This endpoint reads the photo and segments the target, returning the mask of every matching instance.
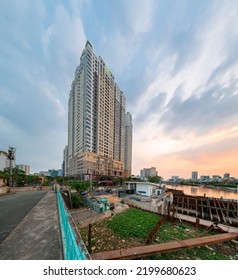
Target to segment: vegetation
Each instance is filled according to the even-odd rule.
[[[40,185],[42,181],[42,177],[40,176],[30,175],[26,175],[25,172],[15,167],[13,168],[12,169],[12,175],[13,185],[19,187],[21,187],[29,185]],[[10,168],[6,168],[2,171],[0,171],[0,178],[5,180],[5,184],[8,185],[9,185],[10,173]],[[51,181],[54,180],[52,177],[46,177],[46,181],[42,185],[49,186]]]
[[[93,224],[93,238],[95,245],[95,250],[98,251],[113,250],[121,248],[125,248],[145,245],[145,242],[149,233],[156,223],[160,218],[158,215],[146,212],[142,210],[130,208],[124,212],[117,214],[109,220],[105,220],[101,222]],[[179,250],[174,252],[163,254],[159,254],[149,257],[149,259],[166,260],[194,260],[198,259],[205,260],[221,260],[230,259],[235,256],[237,251],[231,243],[227,242],[226,247],[227,245],[228,250],[224,249],[224,244],[217,244],[206,246],[197,247],[192,249],[184,250]],[[214,234],[210,232],[204,232],[203,229],[197,229],[190,225],[183,223],[177,221],[173,223],[166,221],[160,229],[155,238],[154,243],[163,243],[177,240],[181,240]],[[84,240],[87,241],[87,230],[85,229],[80,231]],[[233,256],[230,251],[233,250]]]
[[[69,186],[74,189],[79,193],[81,193],[82,192],[90,189],[90,181],[84,181],[74,180],[70,180],[68,183]]]
[[[206,236],[214,233],[209,232],[205,232],[201,229],[196,229],[191,225],[186,224],[178,222],[172,224],[167,221],[162,225],[160,230],[157,234],[155,241],[157,243],[163,243],[176,240],[182,240],[192,238]],[[220,252],[216,250],[216,252],[212,247],[206,246],[197,247],[192,249],[182,250],[164,254],[160,254],[150,257],[150,259],[169,260],[184,259],[197,260],[195,259],[212,260],[218,260],[229,259],[229,257]]]
[[[149,233],[155,225],[159,220],[159,219],[158,215],[146,212],[142,210],[136,209],[131,208],[122,213],[118,214],[112,219],[108,221],[108,226],[114,233],[118,235],[122,238],[126,238],[135,237],[145,241]]]
[[[158,176],[152,176],[148,177],[149,182],[154,183],[159,183],[164,179],[162,177]]]
[[[83,205],[80,198],[77,194],[71,194],[71,198],[72,208],[78,208]]]
[[[227,182],[223,181],[219,182],[215,181],[207,181],[209,182],[203,181],[205,182],[201,181],[184,180],[182,180],[178,183],[181,185],[189,185],[198,186],[203,185],[207,186],[222,187],[237,188],[238,181],[231,182]]]

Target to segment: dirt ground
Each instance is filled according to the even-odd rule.
[[[92,230],[91,237],[92,235],[91,245],[92,253],[119,249],[128,248],[147,245],[138,238],[123,239],[116,235],[104,222],[99,222],[99,223],[92,225]],[[229,259],[238,260],[238,241],[234,240],[233,241],[225,242],[217,244],[210,245],[206,247],[213,251],[218,251],[226,255]],[[88,247],[88,229],[80,230],[80,233],[87,247]],[[178,259],[186,259],[186,255],[180,254],[182,256],[178,255]]]
[[[92,213],[86,213],[85,210],[80,213],[77,213],[74,218],[77,216],[78,227],[81,235],[86,245],[88,246],[88,227],[82,227],[82,223],[87,226],[83,220],[89,218],[86,216],[90,215],[90,224],[92,224],[92,230],[91,234],[92,238],[91,241],[91,245],[92,253],[96,252],[112,250],[141,246],[145,245],[144,242],[136,238],[126,239],[122,239],[109,228],[103,220],[106,219],[111,218],[113,212],[109,211],[103,218],[102,214],[95,213],[95,216],[93,215],[95,219],[95,225],[92,221]],[[220,244],[209,245],[209,249],[222,252],[231,259],[238,260],[238,240],[233,241],[220,243]],[[123,198],[118,198],[114,193],[109,195],[103,195],[98,197],[108,198],[108,203],[112,203],[116,204],[120,202]],[[119,204],[117,207],[120,212],[124,210],[123,205]],[[101,217],[96,217],[101,214]],[[81,227],[79,225],[81,221]],[[117,213],[115,210],[114,214]]]
[[[112,216],[113,214],[121,212],[128,208],[128,206],[124,204],[125,205],[118,203],[123,199],[119,198],[118,198],[116,194],[112,194],[108,195],[104,195],[98,196],[95,197],[102,198],[106,198],[108,199],[108,203],[111,204],[111,203],[115,204],[115,207],[113,211],[106,211],[103,213],[98,213],[92,209],[91,209],[87,207],[83,207],[79,209],[75,209],[70,211],[72,217],[78,229],[82,229],[87,227],[90,224],[94,224],[94,223],[102,221]]]
[[[109,203],[117,203],[121,201],[123,199],[121,198],[120,198],[116,195],[118,194],[111,194],[107,195],[97,196],[100,198],[107,198]]]
[[[112,230],[103,223],[99,223],[96,225],[92,225],[92,242],[91,240],[92,246],[92,252],[106,251],[111,250],[134,247],[138,246],[142,246],[142,242],[138,239],[134,238],[130,239],[123,239],[114,234]],[[87,247],[88,245],[88,229],[85,229],[80,231],[80,233]]]

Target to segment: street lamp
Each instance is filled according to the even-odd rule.
[[[9,183],[9,187],[12,187],[13,186],[12,173],[12,162],[15,158],[15,154],[16,148],[12,147],[9,146],[8,153],[8,155],[7,156],[10,162],[10,174]]]

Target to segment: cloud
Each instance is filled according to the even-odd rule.
[[[237,145],[238,135],[234,137],[229,137],[226,139],[205,145],[201,145],[197,147],[193,148],[189,148],[179,151],[162,155],[150,160],[158,167],[159,173],[163,175],[165,178],[169,178],[173,175],[178,175],[185,178],[191,178],[191,172],[195,170],[199,172],[200,175],[222,175],[228,171],[229,171],[233,177],[237,174],[236,167],[236,160],[238,153]]]
[[[215,128],[222,128],[236,125],[238,100],[238,79],[234,79],[232,83],[229,87],[219,87],[218,85],[204,92],[200,97],[192,96],[182,102],[181,96],[174,97],[167,106],[166,111],[158,121],[163,125],[165,131],[174,134],[189,131],[196,131],[195,135],[208,133]]]
[[[179,159],[184,163],[184,168],[189,168],[186,150],[195,156],[194,149],[202,152],[202,146],[226,140],[227,135],[237,137],[236,113],[238,90],[238,36],[237,23],[238,7],[236,1],[202,1],[196,2],[186,1],[73,1],[40,1],[34,2],[9,0],[0,3],[0,43],[1,59],[0,70],[1,74],[0,99],[0,131],[7,131],[0,135],[1,144],[7,148],[9,144],[16,146],[22,158],[29,159],[35,155],[34,162],[35,170],[44,169],[44,159],[49,155],[53,160],[49,162],[50,167],[55,163],[59,164],[62,160],[62,150],[67,141],[67,109],[68,97],[76,66],[79,65],[81,53],[87,38],[92,42],[96,54],[101,56],[114,74],[116,81],[127,97],[127,108],[132,114],[134,125],[134,165],[136,170],[163,160],[167,168]],[[24,150],[29,151],[24,156]],[[199,152],[197,158],[199,162]]]
[[[237,51],[238,45],[236,24],[237,26],[237,6],[233,6],[229,4],[218,5],[214,4],[199,8],[195,13],[196,7],[193,9],[186,1],[186,5],[179,4],[174,9],[178,10],[175,18],[171,17],[174,11],[173,9],[163,27],[167,27],[168,31],[163,41],[155,39],[148,43],[148,49],[147,58],[153,58],[151,63],[148,59],[147,67],[152,66],[146,81],[142,79],[144,85],[136,103],[132,107],[134,118],[142,130],[144,125],[150,121],[152,117],[157,119],[153,130],[160,130],[162,126],[164,133],[168,133],[173,137],[184,137],[192,131],[199,133],[205,133],[221,126],[221,130],[224,126],[234,125],[234,120],[236,116],[235,106],[237,105],[237,72],[238,68]],[[161,98],[161,92],[166,92],[166,98],[163,102],[163,106],[156,108],[157,100]],[[189,13],[195,14],[195,17],[189,16]],[[143,125],[141,120],[143,115]],[[229,17],[225,16],[229,13]],[[153,79],[149,78],[153,75]]]
[[[50,168],[59,168],[62,161],[64,147],[67,143],[67,105],[69,92],[75,69],[79,63],[81,50],[86,42],[83,25],[77,13],[73,13],[71,8],[60,4],[52,5],[46,2],[29,3],[29,1],[10,1],[1,5],[2,10],[0,33],[1,31],[1,41],[0,48],[2,52],[0,70],[1,78],[0,119],[1,141],[1,148],[6,150],[9,145],[17,147],[17,161],[23,163],[30,164],[32,172]]]

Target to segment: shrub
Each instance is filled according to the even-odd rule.
[[[76,194],[72,194],[71,197],[72,208],[79,208],[81,205],[81,201],[78,195]]]

